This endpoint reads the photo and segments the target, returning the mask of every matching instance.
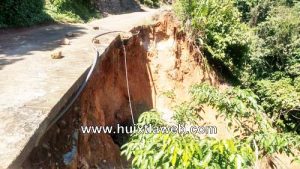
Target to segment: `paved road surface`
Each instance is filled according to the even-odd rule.
[[[111,30],[117,30],[128,31],[133,27],[140,24],[146,23],[156,11],[154,10],[146,12],[138,12],[127,14],[110,16],[87,24],[55,25],[51,25],[16,31],[12,31],[0,32],[0,135],[0,169],[6,168],[13,163],[18,164],[30,151],[33,147],[39,135],[42,135],[50,120],[59,113],[59,109],[63,106],[79,84],[80,78],[89,67],[91,65],[94,53],[90,45],[92,37],[96,34],[105,32]],[[58,42],[69,32],[76,33],[75,37],[71,38],[71,45],[60,46]],[[101,50],[103,51],[109,43],[117,34],[111,34],[101,38]],[[64,57],[61,59],[51,59],[50,54],[56,50],[61,50]],[[100,30],[94,30],[92,26],[100,26]]]

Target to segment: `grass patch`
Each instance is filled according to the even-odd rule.
[[[48,1],[45,6],[45,11],[53,20],[57,22],[70,23],[84,23],[96,18],[99,18],[100,16],[99,12],[92,7],[89,3],[82,1],[78,0],[74,1],[68,0],[61,0],[57,1]]]
[[[94,8],[90,1],[80,0],[22,0],[2,0],[0,3],[0,28],[19,27],[31,26],[33,25],[50,22],[73,23],[82,23],[87,22],[95,18],[99,18],[100,16],[99,12]]]

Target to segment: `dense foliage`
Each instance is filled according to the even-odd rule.
[[[237,80],[242,87],[252,89],[259,97],[259,101],[266,110],[267,114],[271,115],[275,123],[282,124],[290,131],[299,131],[299,92],[297,92],[297,86],[299,86],[300,58],[300,2],[291,0],[224,0],[197,1],[195,0],[177,0],[175,6],[176,14],[180,17],[187,27],[192,30],[194,37],[200,41],[199,46],[204,48],[205,57],[212,58],[214,62],[218,62],[226,74],[233,74],[232,79]],[[281,91],[275,91],[280,87]]]
[[[267,0],[236,0],[234,3],[237,8],[241,13],[241,20],[246,23],[249,23],[250,26],[254,26],[261,22],[265,21],[269,11],[276,2],[277,1]]]
[[[195,40],[204,53],[205,57],[212,63],[218,63],[217,66],[222,68],[220,73],[230,73],[232,78],[236,80],[235,87],[222,92],[217,89],[206,84],[194,85],[190,90],[192,99],[176,107],[174,117],[177,124],[196,124],[202,120],[198,113],[205,104],[212,107],[229,120],[228,127],[233,128],[235,132],[233,139],[221,140],[187,134],[133,134],[130,141],[123,148],[123,153],[132,161],[132,165],[137,168],[177,168],[255,168],[258,160],[266,156],[270,157],[275,153],[284,153],[297,159],[299,150],[300,114],[300,22],[300,1],[294,0],[177,0],[174,5],[175,13],[182,21],[184,27]],[[151,123],[157,126],[170,124],[160,119],[160,113],[152,111],[142,115],[139,121],[141,125]]]
[[[45,11],[55,20],[57,21],[70,22],[85,22],[91,19],[92,18],[97,17],[98,14],[96,12],[90,0],[48,0],[45,7]]]
[[[258,76],[266,77],[275,72],[279,71],[283,72],[286,76],[294,77],[299,76],[300,60],[300,19],[299,21],[300,13],[300,8],[292,8],[284,6],[279,6],[271,9],[267,18],[265,22],[260,23],[255,29],[256,33],[262,42],[256,47],[261,52],[252,57],[254,61],[252,67],[256,70],[255,75]]]
[[[299,107],[300,105],[300,93],[293,85],[293,81],[289,78],[282,78],[278,80],[263,80],[257,81],[253,89],[261,98],[261,104],[267,112],[273,119],[276,124],[281,126],[285,129],[289,131],[297,131],[299,134],[300,130],[299,123],[298,123],[300,115]]]
[[[1,0],[0,3],[0,28],[10,26],[10,25],[23,26],[40,23],[50,19],[49,15],[46,14],[43,9],[45,4],[43,0]]]
[[[127,143],[123,148],[127,148],[123,152],[129,160],[132,156],[133,158],[132,162],[134,168],[146,169],[151,168],[163,168],[165,169],[188,168],[192,169],[197,168],[201,169],[208,168],[224,168],[228,167],[233,168],[247,167],[253,163],[254,153],[250,146],[240,142],[236,142],[232,139],[224,140],[219,140],[212,138],[207,138],[201,139],[193,135],[165,134],[160,133],[158,134],[145,134],[133,136],[131,142]]]
[[[134,133],[129,142],[123,146],[123,152],[132,162],[133,167],[138,168],[246,168],[253,167],[258,160],[267,155],[271,155],[275,153],[285,153],[288,155],[296,156],[293,150],[299,149],[299,145],[300,137],[292,134],[278,132],[277,127],[273,126],[269,118],[264,114],[263,109],[257,102],[257,96],[250,91],[237,88],[231,89],[221,92],[207,84],[197,84],[192,87],[190,91],[192,100],[183,105],[184,109],[196,113],[202,110],[198,108],[204,105],[209,105],[215,108],[221,116],[222,115],[231,120],[227,127],[233,128],[236,134],[232,139],[216,139],[211,137],[194,134],[166,133],[161,132],[157,133]],[[170,124],[161,119],[161,114],[155,111],[152,111],[143,113],[139,120],[139,125],[151,124],[155,126],[164,126]],[[180,109],[176,109],[175,122],[182,124],[182,119],[186,119],[183,123],[188,124],[196,125],[195,119],[190,118],[190,114],[186,114]],[[244,124],[251,117],[254,121],[249,120],[246,124],[253,123],[258,127],[252,128]],[[230,122],[239,122],[237,126],[233,126]]]
[[[139,0],[141,4],[143,4],[150,7],[159,7],[160,1],[161,0]]]
[[[299,78],[300,66],[300,29],[299,31],[300,23],[300,9],[299,3],[289,3],[286,5],[276,5],[271,9],[269,11],[265,21],[260,23],[255,27],[253,28],[257,36],[251,57],[250,67],[252,71],[246,72],[253,76],[247,81],[253,84],[249,86],[261,97],[261,104],[265,107],[267,112],[275,121],[277,123],[287,127],[286,129],[299,132],[300,130],[298,123],[300,111],[300,94],[297,90],[297,79]]]
[[[300,0],[176,0],[174,5],[175,13],[182,21],[184,27],[195,40],[210,63],[216,63],[222,69],[221,73],[229,73],[237,82],[235,87],[222,92],[217,89],[206,84],[198,84],[193,86],[190,91],[192,99],[176,107],[174,118],[175,124],[197,124],[201,119],[198,114],[204,105],[208,105],[214,108],[221,115],[230,120],[228,127],[234,128],[235,134],[233,138],[223,140],[191,134],[139,133],[133,134],[128,143],[123,146],[122,151],[132,162],[133,167],[140,168],[249,168],[254,166],[258,160],[266,156],[270,156],[276,153],[283,153],[296,157],[295,152],[299,151],[300,114]],[[0,5],[0,27],[30,25],[50,20],[75,22],[76,21],[85,21],[94,16],[94,11],[89,1],[81,0],[47,0],[45,4],[44,0],[1,0]],[[155,126],[164,126],[171,125],[162,119],[160,113],[155,111],[150,111],[140,115],[139,125],[151,124]],[[152,7],[158,6],[160,0],[141,0],[142,3]],[[166,92],[167,97],[175,99],[172,92]],[[253,124],[251,128],[248,124]]]
[[[295,156],[292,151],[300,148],[299,145],[300,138],[298,135],[290,133],[284,133],[280,132],[281,129],[268,118],[265,114],[263,107],[259,105],[257,101],[258,97],[254,93],[249,90],[242,89],[238,88],[229,89],[224,92],[217,91],[217,89],[206,84],[200,84],[198,85],[194,85],[191,90],[193,103],[197,105],[202,104],[210,105],[211,106],[218,110],[219,113],[223,114],[230,119],[229,128],[232,122],[237,121],[239,125],[237,126],[235,131],[239,131],[239,134],[234,138],[239,139],[246,139],[248,143],[257,143],[258,150],[261,154],[260,157],[268,154],[272,154],[278,152],[282,153],[283,152],[289,155],[291,154]],[[258,126],[251,128],[246,124],[253,123]]]
[[[243,69],[245,63],[249,57],[248,55],[250,39],[246,24],[240,22],[240,17],[239,13],[237,9],[234,5],[233,1],[229,0],[197,1],[182,0],[178,0],[174,7],[176,12],[188,27],[192,27],[193,34],[198,41],[199,45],[203,45],[206,55],[222,61],[225,65],[227,67],[235,74],[238,74],[240,69]]]
[[[95,11],[88,0],[28,0],[0,0],[0,27],[21,26],[28,26],[41,23],[50,21],[69,22],[81,22],[86,21],[93,17],[97,16]]]

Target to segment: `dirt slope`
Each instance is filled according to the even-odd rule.
[[[167,15],[154,25],[137,27],[133,29],[134,35],[130,37],[117,37],[102,55],[94,73],[87,87],[71,111],[51,129],[47,133],[41,141],[39,145],[32,153],[24,165],[25,168],[37,168],[41,167],[46,168],[58,166],[64,168],[106,168],[111,167],[122,168],[128,164],[121,158],[119,147],[123,141],[122,135],[106,134],[83,134],[79,132],[79,137],[76,141],[76,154],[72,159],[72,163],[67,167],[64,162],[63,155],[71,151],[74,147],[74,139],[72,135],[76,134],[81,125],[97,125],[116,126],[118,123],[124,126],[132,124],[129,106],[125,74],[125,53],[127,58],[129,88],[135,119],[144,111],[156,108],[165,113],[167,117],[172,115],[169,106],[172,101],[165,97],[164,92],[172,90],[181,102],[188,98],[187,92],[189,85],[199,82],[207,81],[214,85],[219,85],[218,77],[211,67],[206,65],[204,59],[196,47],[186,36],[182,31],[177,30],[178,23],[173,23],[174,18],[170,15]]]
[[[162,112],[165,119],[171,122],[173,114],[172,107],[185,101],[189,98],[188,92],[189,86],[196,83],[207,82],[217,87],[224,88],[229,87],[210,65],[208,65],[206,60],[198,49],[183,31],[179,29],[179,25],[173,15],[167,13],[154,24],[132,28],[133,35],[119,36],[112,41],[97,64],[96,69],[83,93],[69,112],[54,126],[45,135],[23,165],[26,168],[101,168],[130,168],[129,162],[120,156],[120,147],[126,140],[126,135],[101,133],[95,134],[83,134],[80,130],[82,125],[113,126],[115,131],[118,124],[124,126],[132,125],[131,116],[129,105],[129,98],[131,98],[135,121],[142,112],[155,108]],[[220,134],[215,137],[222,138],[234,137],[232,131],[228,130],[226,126],[226,121],[223,117],[216,118],[217,112],[209,107],[205,107],[202,116],[206,124],[216,125]],[[128,79],[126,80],[125,58],[127,62]],[[126,82],[128,80],[130,95],[127,94],[128,90]],[[266,169],[270,165],[266,165]]]

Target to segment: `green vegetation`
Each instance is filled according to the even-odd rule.
[[[173,133],[136,133],[132,135],[131,140],[122,147],[122,152],[127,158],[132,160],[133,167],[138,168],[193,168],[249,168],[253,166],[257,160],[267,155],[271,155],[274,153],[284,153],[288,155],[296,156],[293,150],[299,150],[299,145],[300,137],[292,134],[279,132],[278,128],[271,123],[270,119],[265,116],[263,109],[257,102],[258,97],[249,90],[244,90],[237,88],[229,89],[224,92],[220,92],[215,88],[205,83],[192,86],[190,91],[192,98],[190,101],[183,105],[184,108],[176,110],[175,122],[182,124],[182,119],[190,119],[183,122],[189,124],[195,125],[198,123],[189,115],[193,114],[196,115],[198,111],[201,111],[200,107],[204,105],[209,105],[215,108],[221,116],[223,115],[232,122],[238,122],[238,126],[233,127],[232,123],[228,123],[228,127],[233,128],[235,132],[234,138],[221,140],[209,137],[202,137],[198,135]],[[151,124],[154,126],[164,126],[169,125],[161,117],[161,113],[154,111],[143,113],[139,120],[139,125]],[[247,122],[256,124],[257,128],[252,128],[244,124]],[[186,110],[195,113],[187,114],[182,109]],[[251,122],[250,118],[255,120]]]
[[[45,9],[46,13],[48,13],[55,21],[64,22],[86,22],[94,18],[99,17],[99,15],[94,8],[90,2],[92,1],[82,0],[48,0],[46,4]]]
[[[41,0],[2,0],[0,3],[0,28],[7,27],[24,26],[28,26],[48,22],[54,21],[61,22],[85,22],[91,19],[91,18],[98,17],[96,11],[90,3],[90,1],[82,0],[45,0],[47,1]]]
[[[164,169],[188,168],[192,169],[197,168],[213,168],[228,167],[232,168],[245,167],[252,163],[252,159],[254,159],[254,154],[251,148],[247,145],[236,143],[233,139],[223,140],[218,140],[211,138],[207,138],[201,139],[192,135],[186,135],[182,136],[177,134],[164,134],[160,133],[158,134],[145,134],[133,136],[132,141],[125,145],[126,150],[124,152],[129,160],[133,155],[133,167],[142,169],[153,168],[166,168]]]
[[[173,100],[174,99],[176,98],[176,94],[175,94],[174,90],[169,90],[165,91],[161,94]]]
[[[40,0],[1,0],[0,5],[0,28],[2,27],[15,26],[24,26],[41,23],[47,21],[51,20],[50,16],[46,14],[43,8],[45,4],[44,1]]]
[[[176,0],[174,6],[175,13],[182,22],[183,27],[188,30],[190,38],[194,39],[209,63],[218,65],[228,80],[234,82],[232,88],[222,91],[205,83],[193,85],[190,90],[191,100],[175,107],[174,122],[178,124],[197,125],[202,120],[199,114],[205,106],[213,107],[219,114],[230,121],[227,125],[235,132],[233,137],[229,139],[219,139],[192,134],[138,133],[133,134],[128,142],[122,148],[122,152],[128,160],[132,160],[132,166],[136,168],[242,168],[252,168],[260,158],[271,156],[275,153],[284,153],[297,159],[300,148],[300,127],[299,123],[300,113],[300,0]],[[66,22],[84,22],[97,15],[89,1],[81,0],[49,0],[45,2],[41,0],[1,0],[0,5],[0,27],[19,26],[26,26],[52,20]],[[161,113],[154,111],[150,111],[142,114],[139,119],[138,125],[152,124],[154,126],[165,126],[170,125],[161,118]],[[144,4],[156,8],[159,4],[159,0],[140,0]],[[162,94],[175,101],[176,97],[173,91],[167,91]]]
[[[140,3],[153,8],[159,7],[160,3],[160,0],[139,0],[140,2]]]
[[[276,124],[281,126],[285,129],[289,131],[293,131],[300,132],[299,123],[298,124],[300,114],[299,110],[300,100],[300,94],[293,85],[292,79],[288,78],[282,78],[278,80],[263,80],[257,81],[255,87],[254,85],[253,90],[260,96],[261,100],[261,104],[269,115],[273,119]]]
[[[175,13],[182,22],[183,27],[188,30],[189,36],[195,40],[210,64],[217,64],[229,81],[233,82],[234,87],[223,92],[206,84],[193,85],[190,91],[192,99],[176,107],[174,119],[179,124],[196,124],[202,120],[199,114],[205,104],[217,110],[219,114],[229,119],[228,127],[233,128],[236,133],[232,139],[221,140],[189,134],[133,134],[129,142],[123,146],[123,153],[127,158],[132,160],[132,165],[137,168],[253,168],[257,161],[266,156],[270,157],[275,153],[282,153],[292,156],[295,160],[299,159],[300,123],[300,46],[300,1],[293,0],[177,0],[174,5]],[[142,114],[138,124],[152,124],[158,126],[169,125],[160,118],[160,113],[152,111]]]
[[[239,73],[238,70],[242,69],[249,56],[248,56],[250,36],[247,32],[247,28],[246,24],[240,22],[238,10],[234,7],[233,1],[221,1],[218,3],[215,1],[191,1],[179,0],[175,5],[175,11],[187,26],[193,27],[193,34],[201,47],[203,45],[205,54],[209,57],[213,57],[213,59],[217,60],[221,60],[225,66],[235,74]]]
[[[267,113],[271,118],[276,119],[276,123],[284,124],[289,131],[299,131],[298,116],[300,112],[299,107],[299,92],[296,91],[298,86],[300,70],[300,19],[300,2],[289,0],[285,1],[259,0],[217,0],[203,1],[199,2],[195,0],[178,0],[174,6],[176,13],[187,27],[192,29],[192,36],[199,42],[199,46],[203,48],[205,56],[222,66],[223,72],[232,75],[230,80],[235,80],[235,84],[239,85],[243,88],[248,88],[255,92],[259,98],[259,102],[266,109]],[[282,90],[277,91],[278,87]]]

